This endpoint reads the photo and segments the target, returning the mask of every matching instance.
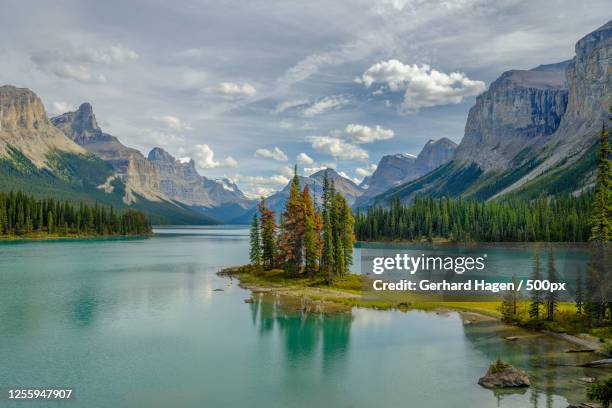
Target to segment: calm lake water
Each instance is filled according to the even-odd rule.
[[[75,389],[76,401],[63,403],[35,403],[31,406],[128,407],[408,407],[523,407],[530,406],[567,407],[567,400],[584,400],[584,386],[577,378],[607,374],[605,370],[589,370],[563,366],[594,358],[588,355],[563,353],[569,344],[493,323],[464,325],[458,314],[356,310],[350,315],[321,316],[289,314],[271,302],[243,303],[250,293],[233,282],[214,274],[222,267],[247,262],[248,232],[242,228],[166,228],[150,239],[0,243],[0,388],[66,387]],[[475,383],[497,355],[530,372],[536,389],[499,396]],[[532,334],[519,342],[506,342],[503,336]]]

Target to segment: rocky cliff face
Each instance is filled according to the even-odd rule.
[[[603,26],[579,40],[574,47],[576,55],[567,66],[566,77],[568,92],[566,112],[561,119],[558,128],[546,143],[539,154],[544,161],[527,175],[499,193],[503,194],[515,190],[552,168],[567,167],[578,161],[598,137],[602,122],[607,122],[608,114],[612,101],[612,20]],[[587,177],[582,184],[586,185],[589,181]]]
[[[504,73],[490,85],[489,90],[478,97],[468,116],[464,136],[456,152],[456,159],[460,162],[475,162],[485,171],[494,169],[503,170],[510,168],[512,160],[524,147],[543,144],[557,129],[566,110],[568,99],[568,91],[565,81],[565,70],[570,61],[539,67],[528,71],[512,70]]]
[[[452,159],[458,145],[445,137],[438,140],[429,140],[418,155],[416,157],[404,154],[400,154],[384,156],[379,163],[376,170],[368,181],[368,188],[365,192],[363,196],[372,197],[398,185],[418,178],[433,170]]]
[[[18,150],[34,163],[38,168],[48,168],[48,154],[55,151],[82,154],[86,154],[85,150],[73,142],[52,125],[48,118],[43,105],[38,96],[28,89],[6,85],[0,87],[0,157],[6,157],[9,152],[9,146]]]
[[[212,180],[199,175],[192,160],[186,162],[177,160],[170,154],[161,148],[156,147],[149,152],[148,159],[156,168],[159,174],[161,191],[170,198],[186,204],[207,207],[214,207],[225,204],[234,203],[246,207],[253,203],[242,193],[238,187],[227,179],[219,180]]]
[[[98,125],[91,104],[83,103],[77,111],[65,113],[51,119],[51,122],[67,136],[87,150],[93,153],[113,166],[116,171],[116,176],[125,184],[126,192],[124,199],[127,203],[133,202],[135,198],[134,193],[152,201],[160,201],[166,199],[160,188],[160,178],[156,167],[137,150],[125,146],[114,136],[103,132]]]

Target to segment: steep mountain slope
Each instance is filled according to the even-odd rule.
[[[322,187],[317,189],[316,194],[321,194],[323,182],[326,173],[329,180],[333,182],[336,191],[342,194],[350,206],[355,202],[357,198],[363,194],[364,190],[352,181],[338,174],[334,169],[329,168],[318,171],[308,177],[318,182],[313,184],[315,187],[319,185]]]
[[[66,137],[52,125],[47,116],[43,105],[38,96],[28,89],[6,85],[0,87],[0,157],[8,157],[11,152],[11,147],[19,151],[38,168],[50,168],[49,155],[58,152],[85,155],[86,151]]]
[[[592,184],[595,162],[595,144],[602,120],[606,119],[611,100],[612,21],[579,40],[576,46],[576,57],[568,62],[541,66],[527,71],[508,71],[490,85],[489,90],[478,97],[468,116],[464,137],[458,147],[453,161],[418,179],[386,191],[372,200],[372,204],[386,204],[391,200],[410,201],[417,194],[437,196],[446,194],[476,197],[483,200],[509,193],[530,196],[541,194],[575,193]]]
[[[429,140],[425,145],[417,157],[405,154],[399,154],[384,156],[379,163],[376,170],[368,181],[368,186],[363,195],[364,197],[372,197],[396,186],[418,178],[452,159],[458,145],[445,137],[438,140]],[[358,202],[366,202],[363,200],[358,200]]]
[[[53,197],[58,199],[111,205],[117,208],[128,208],[123,199],[126,193],[125,185],[119,178],[111,178],[115,172],[113,166],[76,144],[49,121],[42,102],[32,91],[3,85],[0,89],[0,191],[22,191],[40,197]],[[168,201],[149,201],[134,192],[135,199],[130,208],[145,211],[154,223],[212,223],[216,221],[198,213],[183,205]]]
[[[135,201],[135,194],[139,195],[150,201],[162,201],[167,198],[160,192],[160,179],[156,167],[150,162],[137,150],[125,146],[114,136],[103,132],[98,125],[91,104],[83,103],[76,111],[65,113],[51,119],[52,123],[67,136],[87,150],[91,152],[112,165],[115,170],[113,177],[120,179],[125,185],[125,200],[127,204]]]
[[[147,158],[156,168],[160,178],[160,189],[167,197],[193,207],[210,216],[224,222],[240,216],[247,210],[255,205],[257,201],[248,199],[236,184],[227,179],[212,180],[200,175],[195,167],[195,162],[191,160],[184,162],[176,159],[163,149],[156,147],[150,151]]]

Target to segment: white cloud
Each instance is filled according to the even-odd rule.
[[[256,90],[254,86],[248,83],[244,83],[241,85],[237,83],[231,82],[221,82],[216,89],[217,93],[221,94],[228,98],[236,99],[252,97],[256,94]]]
[[[232,156],[228,156],[224,161],[225,167],[229,167],[234,168],[238,166],[238,162]]]
[[[120,44],[104,47],[95,48],[91,47],[86,47],[75,49],[48,50],[32,53],[31,58],[38,69],[61,78],[68,79],[72,79],[83,82],[95,82],[102,83],[107,81],[104,75],[94,72],[97,66],[105,65],[108,66],[116,66],[138,58],[138,54],[134,51]]]
[[[309,118],[322,114],[330,110],[338,108],[348,104],[350,101],[348,97],[341,95],[331,95],[323,98],[311,104],[310,106],[303,110],[302,115]]]
[[[258,198],[262,196],[268,196],[286,186],[289,182],[290,178],[280,174],[273,175],[268,177],[264,176],[247,176],[236,174],[234,178],[237,183],[239,182],[241,186],[241,190],[248,196],[252,198]]]
[[[230,156],[224,160],[220,161],[215,160],[213,150],[206,144],[197,144],[193,152],[193,156],[198,167],[202,169],[207,169],[221,167],[236,167],[237,163],[235,159]]]
[[[391,139],[394,135],[393,130],[383,128],[377,125],[373,128],[364,125],[356,124],[348,124],[344,131],[348,138],[355,143],[359,144],[370,143],[377,141]]]
[[[318,152],[327,154],[339,159],[350,160],[364,160],[368,159],[368,152],[361,148],[336,137],[326,136],[310,136],[305,139],[310,142],[312,147]]]
[[[312,165],[314,162],[314,160],[309,156],[305,153],[303,152],[297,155],[297,161],[299,164],[306,165]]]
[[[355,171],[361,178],[372,175],[375,170],[376,170],[377,166],[376,164],[370,164],[370,165],[364,168],[360,167],[356,168]]]
[[[316,126],[310,123],[306,122],[299,122],[288,120],[283,120],[279,122],[278,123],[278,127],[282,129],[301,130],[315,130]]]
[[[168,115],[164,115],[162,116],[154,116],[153,119],[157,121],[174,130],[179,130],[177,131],[186,130],[192,130],[192,127],[188,124],[182,121],[178,118],[174,116]]]
[[[303,169],[303,173],[305,176],[309,176],[317,172],[328,168],[329,167],[322,165],[324,166],[306,167]]]
[[[288,166],[284,166],[279,169],[279,173],[284,176],[289,178],[293,177],[294,173],[294,169]]]
[[[289,109],[295,108],[309,103],[309,99],[290,99],[292,100],[287,100],[280,103],[276,106],[273,112],[277,114],[281,113]]]
[[[72,111],[76,111],[77,108],[75,106],[63,101],[56,101],[52,103],[51,112],[52,113],[57,115]]]
[[[433,69],[428,65],[407,65],[396,59],[382,61],[371,66],[362,76],[359,81],[368,87],[375,83],[385,83],[391,91],[405,91],[402,108],[407,111],[415,111],[421,108],[461,103],[465,97],[477,95],[485,90],[485,82],[469,79],[464,73],[454,72],[447,74]]]
[[[288,157],[287,156],[280,148],[276,147],[272,148],[274,149],[261,148],[256,150],[255,155],[259,157],[268,158],[279,161],[288,161]]]

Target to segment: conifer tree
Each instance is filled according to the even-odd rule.
[[[546,302],[547,320],[552,321],[554,320],[554,315],[557,308],[557,294],[553,291],[549,291],[546,295]],[[557,276],[556,269],[554,261],[554,255],[552,249],[549,249],[548,256],[548,275],[547,277],[548,281],[552,283],[557,282]]]
[[[503,319],[507,321],[511,321],[515,319],[518,313],[518,309],[519,293],[516,289],[518,288],[518,283],[516,275],[513,275],[511,281],[513,285],[514,289],[506,291],[502,301],[501,310]]]
[[[250,261],[252,265],[259,267],[262,263],[262,251],[260,239],[261,235],[259,225],[259,220],[257,214],[254,214],[253,216],[250,233]]]
[[[295,275],[299,273],[301,269],[303,257],[304,231],[304,207],[300,190],[299,179],[297,172],[297,166],[294,167],[294,175],[291,183],[289,196],[286,202],[284,211],[283,211],[278,244],[279,258],[283,263],[286,271],[291,275]]]
[[[582,270],[578,270],[576,281],[575,296],[574,295],[575,300],[576,314],[582,315],[584,307],[584,288],[582,276]]]
[[[533,289],[531,292],[531,301],[529,309],[529,314],[530,318],[537,320],[540,318],[540,308],[543,302],[542,298],[542,294],[541,290],[537,290]],[[542,269],[541,267],[539,254],[536,250],[535,254],[534,252],[531,280],[538,281],[542,279]]]
[[[319,239],[320,241],[319,232],[317,226],[317,216],[311,194],[308,186],[305,186],[302,195],[302,200],[304,211],[304,258],[305,262],[304,271],[310,277],[314,276],[318,268],[319,250],[320,246]]]
[[[612,166],[610,158],[610,148],[608,131],[604,122],[600,135],[597,177],[593,202],[593,208],[591,218],[591,227],[590,240],[602,243],[612,241]]]
[[[264,198],[262,197],[259,205],[261,234],[262,258],[264,268],[271,269],[275,266],[276,256],[276,223],[274,211],[271,210],[266,207]]]
[[[320,266],[321,271],[326,280],[327,284],[331,284],[333,278],[334,266],[334,238],[333,233],[332,202],[332,198],[335,194],[333,185],[330,182],[326,171],[323,180],[322,206],[323,226],[323,242]]]

